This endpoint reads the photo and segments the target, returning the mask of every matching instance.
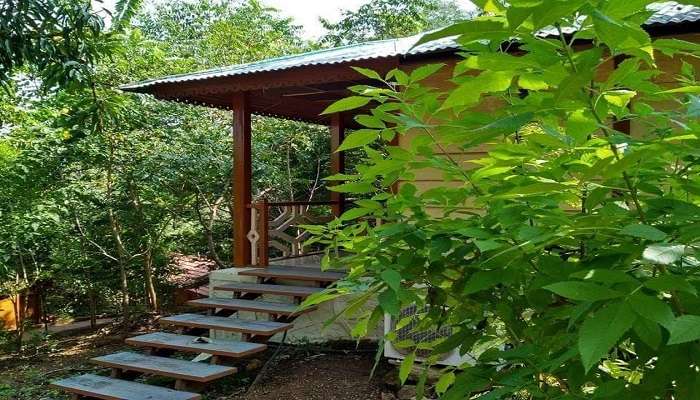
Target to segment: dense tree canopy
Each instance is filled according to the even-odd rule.
[[[368,2],[355,11],[345,10],[339,22],[334,22],[321,18],[322,25],[329,31],[322,39],[322,43],[334,46],[346,45],[371,40],[388,39],[406,36],[433,29],[443,27],[457,21],[465,19],[469,16],[454,0],[416,0],[412,1],[396,0],[378,0]]]
[[[3,2],[2,34],[12,36],[11,47],[2,49],[2,77],[6,90],[0,93],[0,226],[0,295],[28,295],[31,287],[51,286],[47,310],[53,314],[83,315],[120,309],[128,319],[131,309],[160,309],[160,293],[167,293],[168,259],[171,252],[209,254],[221,266],[228,265],[230,238],[229,188],[231,164],[230,113],[157,101],[146,97],[123,94],[115,88],[121,84],[152,77],[250,61],[306,49],[293,22],[253,0],[233,3],[215,1],[158,3],[138,13],[139,2],[119,1],[108,29],[102,13],[92,9],[89,1],[67,2]],[[321,178],[327,174],[328,138],[325,128],[267,118],[255,118],[255,193],[279,200],[325,195]],[[33,19],[42,23],[24,24]]]

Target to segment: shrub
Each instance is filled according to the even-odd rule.
[[[399,370],[405,380],[418,350],[431,352],[427,364],[434,363],[440,354],[459,347],[477,357],[475,364],[446,369],[435,389],[446,399],[480,398],[615,399],[700,399],[700,302],[697,252],[700,229],[699,127],[700,91],[692,64],[700,53],[700,45],[677,39],[652,39],[640,25],[651,15],[645,8],[651,1],[522,0],[482,1],[486,15],[425,36],[423,42],[455,35],[464,49],[448,90],[436,88],[430,77],[447,65],[427,65],[408,73],[397,69],[382,77],[371,71],[360,70],[378,84],[354,87],[355,96],[331,105],[327,112],[340,112],[372,103],[372,111],[356,119],[366,127],[347,136],[343,148],[364,148],[367,156],[355,175],[330,177],[344,182],[334,189],[360,197],[353,208],[328,226],[316,227],[316,239],[328,245],[330,254],[346,254],[337,261],[352,268],[349,278],[332,291],[310,299],[312,303],[344,295],[356,296],[345,313],[362,317],[353,332],[360,337],[372,331],[386,312],[397,317],[402,308],[413,303],[428,307],[415,330],[451,326],[452,334],[446,339],[420,344],[404,341],[396,344],[412,351]],[[439,186],[426,190],[414,183],[427,168],[444,176]],[[388,142],[398,135],[402,145],[376,150],[376,142]],[[362,307],[376,295],[377,307]],[[664,69],[672,58],[680,69]]]

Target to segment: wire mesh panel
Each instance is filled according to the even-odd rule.
[[[411,340],[416,346],[397,348],[400,353],[405,354],[413,352],[418,344],[434,342],[438,339],[448,337],[452,335],[453,329],[448,326],[437,328],[432,328],[420,330],[421,315],[427,313],[429,309],[428,305],[419,308],[416,304],[401,309],[398,319],[393,320],[392,329],[396,334],[397,338],[397,342]],[[430,354],[430,350],[419,350],[415,353],[423,358]],[[406,318],[410,318],[409,322],[397,330],[395,325]]]

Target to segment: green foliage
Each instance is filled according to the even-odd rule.
[[[344,11],[339,22],[334,23],[321,18],[321,23],[328,32],[322,39],[323,44],[334,46],[338,46],[357,43],[371,40],[388,39],[406,36],[441,27],[459,20],[467,18],[468,14],[454,0],[374,0],[363,5],[356,11]]]
[[[415,303],[428,311],[419,314],[414,332],[450,326],[451,336],[431,342],[396,341],[396,331],[385,338],[413,355],[416,349],[429,353],[427,364],[435,363],[441,354],[458,348],[475,356],[475,364],[446,369],[436,388],[444,399],[501,399],[524,398],[569,399],[687,399],[700,397],[698,374],[700,312],[698,260],[700,245],[700,126],[694,65],[700,56],[699,45],[676,39],[653,39],[640,26],[649,15],[645,8],[651,1],[616,2],[604,0],[550,1],[479,1],[487,15],[428,34],[424,41],[457,35],[465,56],[455,67],[451,87],[437,87],[429,77],[439,66],[424,67],[418,72],[393,71],[377,79],[375,87],[354,87],[354,97],[331,105],[330,110],[350,109],[367,104],[375,105],[368,114],[357,118],[367,128],[347,138],[346,148],[364,148],[365,160],[336,190],[362,198],[350,212],[326,226],[316,227],[314,240],[330,246],[325,265],[348,265],[349,279],[310,303],[340,295],[355,296],[345,314],[360,317],[358,335],[373,331],[382,313],[397,315],[402,308]],[[444,179],[429,189],[419,180],[428,171]],[[413,361],[412,355],[402,365],[402,376]],[[401,147],[386,143],[398,135]],[[621,121],[633,129],[624,133]],[[378,302],[366,309],[375,294]],[[537,33],[548,25],[547,35]],[[663,70],[674,63],[679,69]]]
[[[29,1],[9,0],[0,3],[0,84],[7,86],[9,78],[16,70],[24,67],[29,68],[41,78],[46,88],[51,88],[57,85],[63,87],[84,82],[104,50],[111,45],[109,38],[104,31],[104,22],[101,17],[94,13],[89,1],[43,0]],[[131,8],[127,5],[123,5],[123,11],[127,14]]]
[[[152,77],[266,58],[304,50],[296,25],[256,1],[226,2],[214,1],[162,3],[139,11],[140,1],[118,0],[110,28],[106,30],[102,14],[90,9],[90,2],[2,2],[2,22],[22,32],[8,32],[14,39],[10,51],[0,47],[0,59],[13,62],[2,70],[8,91],[0,92],[0,250],[0,294],[27,294],[30,287],[47,286],[47,313],[80,316],[88,314],[153,310],[170,299],[171,253],[209,254],[221,268],[227,266],[230,252],[230,187],[231,155],[230,113],[164,102],[123,93],[116,89],[121,84]],[[302,123],[255,117],[254,122],[254,194],[274,200],[311,200],[327,195],[322,177],[328,174],[328,137],[326,129]],[[5,21],[5,8],[18,6],[16,18]],[[16,22],[34,19],[44,24],[12,25]],[[55,37],[54,28],[70,36],[70,47],[65,36]],[[52,6],[39,11],[44,3]]]

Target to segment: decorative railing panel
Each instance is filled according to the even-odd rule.
[[[251,229],[247,236],[250,243],[252,264],[267,266],[270,260],[300,256],[307,254],[311,250],[305,248],[304,243],[311,234],[300,226],[326,223],[332,219],[330,208],[336,202],[270,202],[263,200],[250,205],[251,217]]]

